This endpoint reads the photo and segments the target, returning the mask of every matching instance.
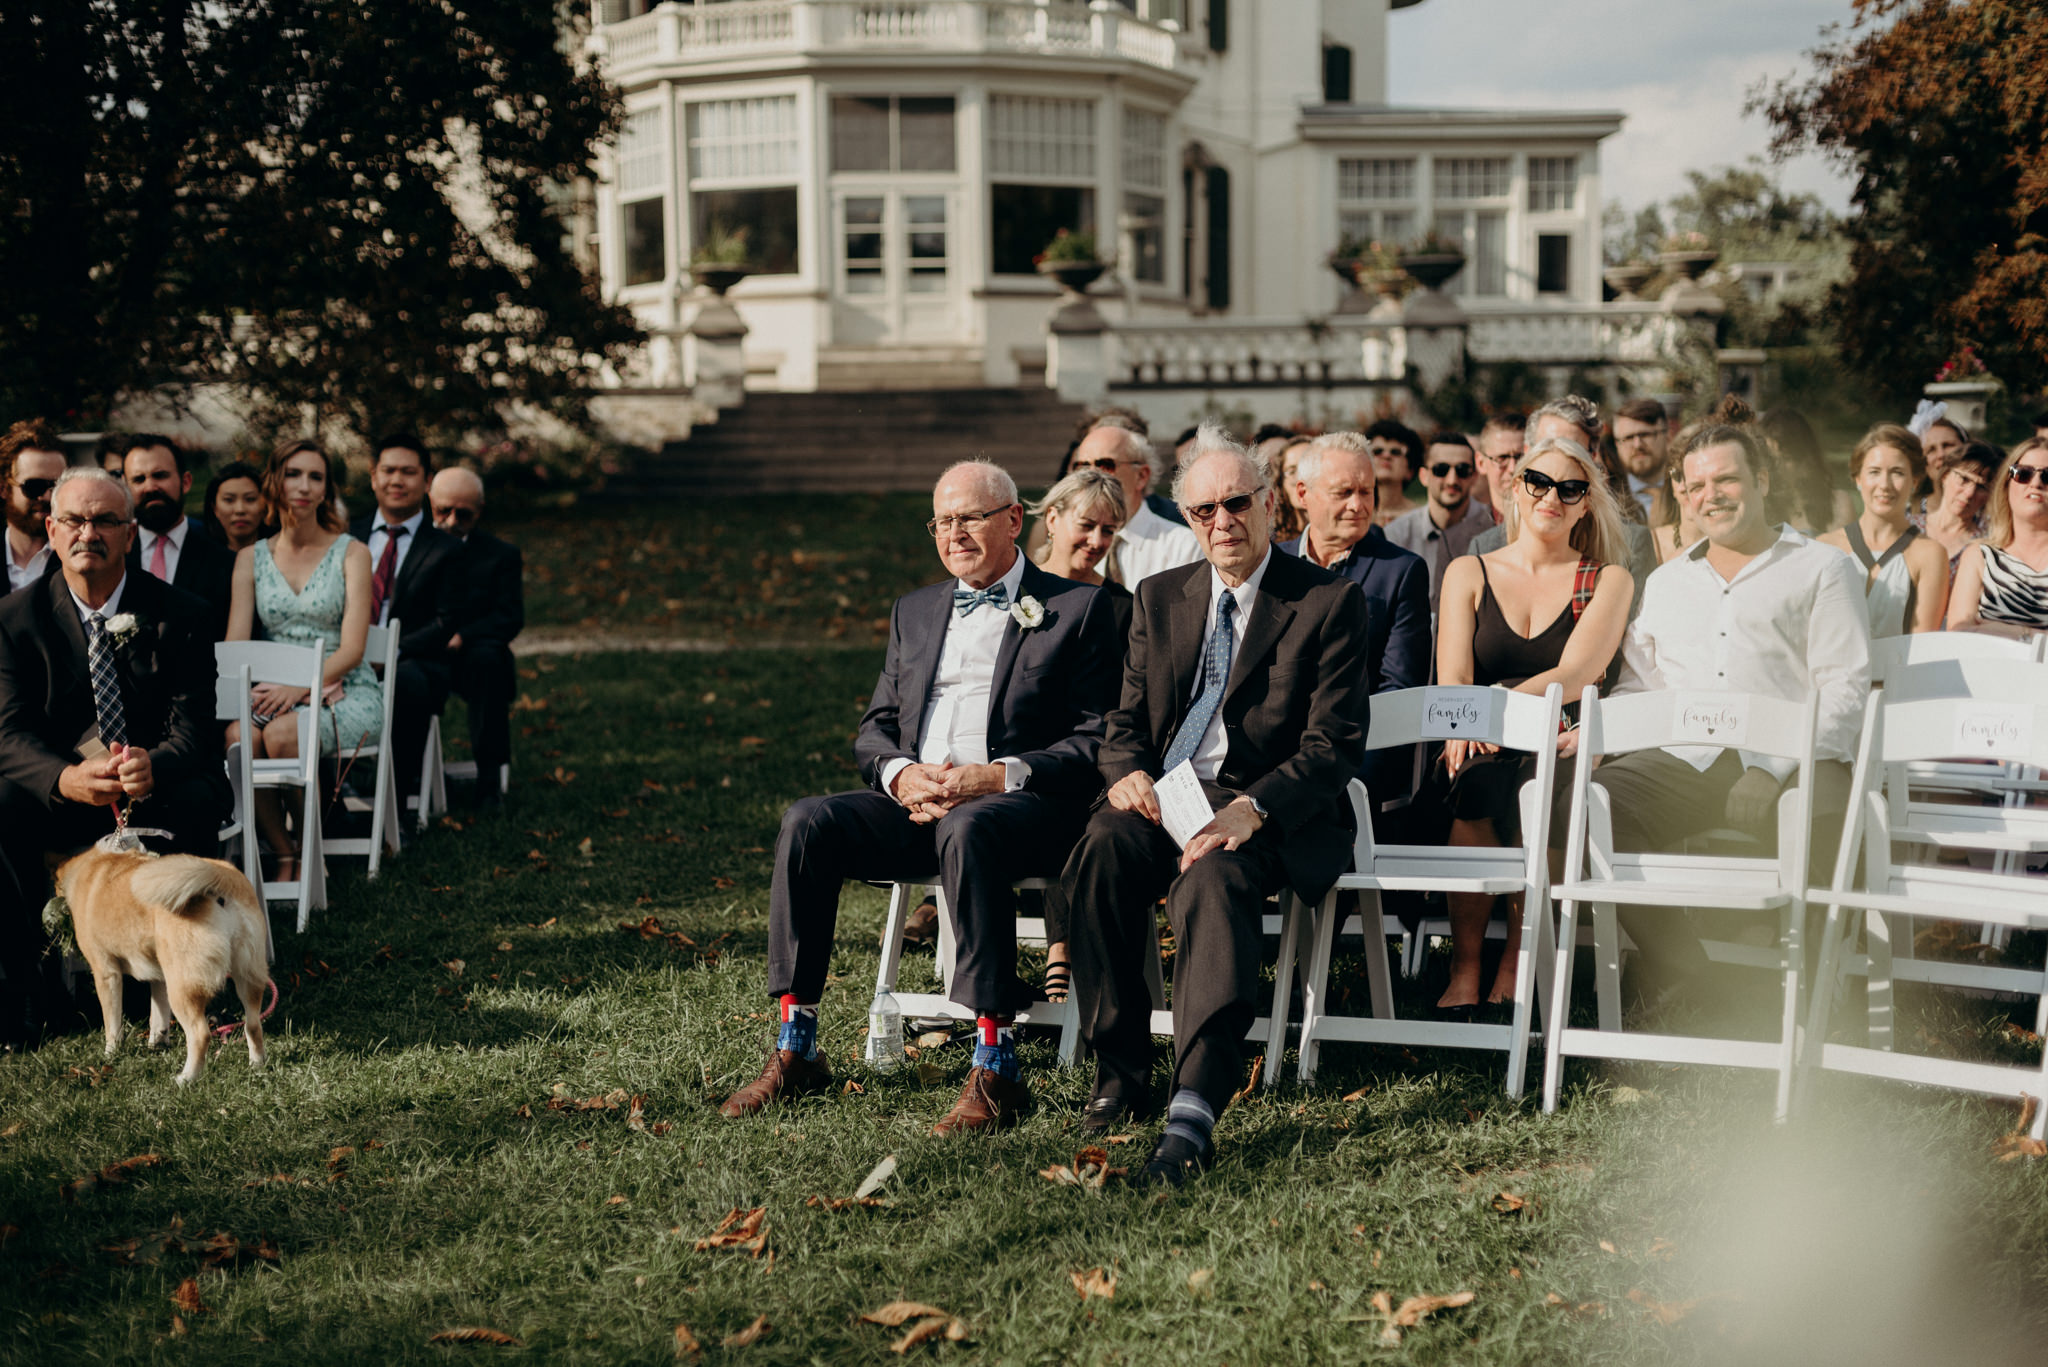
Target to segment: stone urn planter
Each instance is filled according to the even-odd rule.
[[[2003,386],[1999,381],[1988,375],[1962,380],[1927,383],[1922,390],[1928,399],[1945,404],[1947,417],[1952,419],[1973,435],[1982,431],[1987,417],[1989,399]]]
[[[1455,277],[1467,263],[1463,253],[1448,252],[1402,253],[1398,259],[1402,270],[1426,290],[1434,291]]]
[[[1358,257],[1333,255],[1325,259],[1328,267],[1346,287],[1335,310],[1336,314],[1353,314],[1366,313],[1373,302],[1364,287],[1363,261]]]
[[[1660,265],[1686,281],[1698,280],[1718,259],[1718,252],[1710,248],[1660,252],[1657,259]]]
[[[708,289],[717,297],[723,298],[731,287],[753,272],[753,267],[742,264],[694,263],[689,267],[691,276],[700,285]]]
[[[1603,274],[1604,281],[1616,291],[1618,301],[1634,302],[1640,299],[1638,292],[1656,273],[1656,268],[1646,263],[1633,262],[1606,268]]]
[[[1054,281],[1061,289],[1064,295],[1077,300],[1084,296],[1090,286],[1106,272],[1110,263],[1096,260],[1070,261],[1041,260],[1036,264],[1038,272]]]

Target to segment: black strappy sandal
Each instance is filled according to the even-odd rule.
[[[1044,977],[1043,989],[1045,1000],[1055,1005],[1068,1001],[1072,989],[1071,966],[1067,960],[1048,962]]]

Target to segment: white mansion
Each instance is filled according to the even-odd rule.
[[[1032,262],[1060,228],[1092,232],[1115,267],[1093,294],[1114,329],[1205,329],[1330,315],[1344,290],[1324,261],[1345,233],[1401,244],[1431,229],[1463,243],[1468,265],[1449,287],[1472,321],[1475,357],[1490,314],[1522,336],[1578,334],[1595,351],[1602,331],[1598,144],[1621,126],[1620,114],[1396,108],[1385,104],[1388,12],[1419,0],[1143,0],[1034,3],[1030,0],[596,0],[595,55],[626,98],[626,123],[598,194],[599,254],[604,287],[656,332],[686,325],[698,303],[688,264],[707,241],[745,228],[752,271],[728,296],[747,326],[743,363],[751,390],[1014,386],[1043,365],[1054,289]]]

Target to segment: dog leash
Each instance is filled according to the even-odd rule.
[[[259,1022],[267,1022],[277,1006],[279,995],[276,982],[273,978],[268,984],[268,1000],[259,1017]],[[215,1028],[213,1033],[217,1038],[226,1039],[242,1028],[242,1022],[237,1021],[225,1024]]]

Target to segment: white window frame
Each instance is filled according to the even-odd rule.
[[[1580,158],[1575,154],[1542,155],[1532,154],[1526,158],[1527,182],[1526,207],[1531,214],[1577,213],[1580,178]],[[1561,177],[1554,174],[1561,169],[1564,173]],[[1545,173],[1539,179],[1539,167]]]
[[[1089,97],[1054,96],[1020,92],[989,92],[986,108],[987,179],[992,183],[1096,186],[1098,173],[1099,100]],[[1055,128],[1049,131],[1024,131],[1003,126],[1006,116],[1032,110],[1055,123],[1077,115],[1078,127]]]
[[[1430,227],[1461,242],[1468,263],[1449,284],[1449,293],[1474,300],[1503,300],[1510,297],[1516,255],[1510,246],[1516,226],[1514,190],[1516,185],[1513,158],[1489,154],[1471,155],[1439,155],[1432,158],[1429,215]],[[1484,261],[1480,248],[1482,215],[1497,225],[1499,280],[1483,282],[1493,287],[1481,290]],[[1456,233],[1446,232],[1446,220],[1456,222]]]
[[[1349,236],[1377,242],[1398,250],[1421,234],[1419,158],[1412,156],[1339,156],[1334,163],[1338,242]]]
[[[809,213],[811,189],[807,184],[804,129],[805,101],[800,93],[786,88],[736,91],[714,99],[684,99],[677,123],[683,154],[678,160],[685,195],[678,197],[677,223],[670,237],[682,262],[687,262],[695,248],[696,193],[748,189],[793,189],[797,197],[798,256],[788,275],[757,277],[761,281],[802,279],[812,228]],[[757,129],[745,130],[736,137],[722,133],[704,135],[700,130],[706,109],[750,109],[767,114],[771,108],[784,125],[765,134]],[[715,167],[725,174],[700,174],[706,144],[725,153],[736,145],[774,150],[764,163],[749,170],[734,171],[723,165]]]

